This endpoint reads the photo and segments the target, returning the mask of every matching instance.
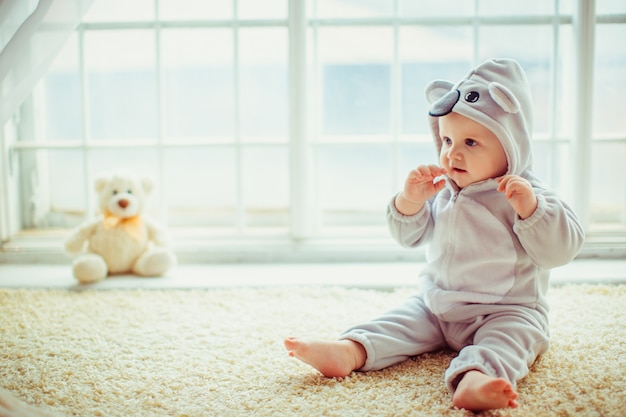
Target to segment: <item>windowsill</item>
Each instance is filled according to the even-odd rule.
[[[12,264],[0,264],[0,288],[43,288],[66,289],[140,289],[256,287],[277,286],[342,286],[385,290],[391,288],[416,286],[417,276],[424,264],[420,262],[350,263],[252,263],[218,264],[187,264],[179,265],[170,271],[166,276],[157,278],[141,278],[127,275],[111,277],[97,284],[80,286],[72,276],[70,262],[65,265],[40,264],[36,265]],[[617,284],[626,282],[626,259],[616,260],[580,259],[552,271],[551,284],[557,286],[572,283]]]
[[[204,235],[183,234],[171,239],[172,249],[176,254],[181,265],[191,264],[258,263],[364,263],[423,262],[425,258],[425,248],[409,249],[401,247],[389,237],[342,237],[315,238],[297,242],[283,236],[250,236],[243,238],[232,237],[210,238]],[[63,250],[63,240],[67,237],[68,230],[37,230],[21,232],[14,238],[0,247],[0,264],[69,264],[72,258]],[[619,259],[626,260],[626,241],[623,235],[596,235],[587,235],[586,243],[577,258],[582,260],[605,259],[610,260]]]

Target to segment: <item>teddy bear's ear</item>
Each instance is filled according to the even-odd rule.
[[[489,93],[495,102],[504,110],[508,113],[515,114],[520,110],[520,104],[515,96],[508,88],[501,84],[497,82],[491,82],[488,86]]]
[[[153,182],[151,178],[149,177],[142,177],[140,181],[142,188],[146,194],[148,194],[152,191],[153,187]]]
[[[111,180],[110,176],[107,174],[102,173],[97,176],[95,180],[95,187],[96,192],[101,192]]]

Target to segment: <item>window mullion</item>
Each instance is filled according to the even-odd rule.
[[[557,122],[558,108],[559,82],[560,67],[559,66],[559,57],[561,53],[559,44],[560,40],[560,27],[559,16],[560,10],[559,1],[557,0],[554,6],[554,12],[552,25],[553,35],[552,55],[550,71],[549,109],[550,113],[548,131],[550,132],[549,139],[549,147],[551,164],[549,174],[549,183],[554,184],[557,178],[559,178],[558,173],[560,168],[559,163],[559,154],[558,150],[559,144],[557,139],[558,133],[558,126]]]
[[[310,235],[310,223],[313,216],[309,215],[310,206],[308,197],[310,192],[308,181],[308,157],[306,120],[307,116],[306,64],[306,9],[304,3],[299,0],[289,0],[289,135],[290,157],[290,211],[291,235],[294,240],[302,240]]]
[[[90,174],[91,168],[91,161],[89,148],[91,136],[91,120],[89,110],[89,89],[85,58],[85,30],[82,25],[77,29],[78,39],[78,46],[79,74],[81,86],[82,131],[81,145],[83,180],[84,195],[85,211],[84,215],[85,219],[90,218],[95,211],[95,203],[92,194],[92,175]]]
[[[480,27],[479,6],[479,0],[474,0],[474,13],[472,21],[473,41],[473,59],[472,68],[478,65],[480,57],[479,44]]]
[[[577,9],[574,16],[575,56],[575,113],[574,117],[575,121],[572,173],[575,185],[573,205],[578,214],[585,229],[589,226],[590,218],[591,170],[592,138],[592,114],[594,49],[595,13],[595,0],[578,0]]]
[[[15,150],[11,147],[16,141],[17,134],[16,129],[16,115],[3,126],[0,126],[0,156],[2,163],[0,166],[0,195],[2,198],[0,201],[0,245],[8,239],[21,228],[18,216],[19,211],[19,207],[17,203],[19,200],[17,190],[18,185],[17,181],[18,177],[14,162],[15,158]]]
[[[154,3],[156,20],[154,41],[155,40],[156,92],[157,105],[156,109],[157,113],[157,153],[157,172],[158,177],[157,181],[160,189],[159,212],[161,221],[165,224],[169,224],[169,212],[167,202],[165,175],[164,150],[165,126],[163,91],[164,81],[164,74],[161,50],[162,32],[162,26],[160,22],[159,1],[155,0]]]
[[[319,47],[319,25],[317,21],[318,14],[317,9],[317,0],[312,0],[312,15],[313,21],[307,20],[307,28],[310,22],[310,32],[311,40],[310,44],[311,52],[307,55],[312,60],[307,66],[311,74],[307,76],[307,90],[309,97],[307,101],[308,106],[307,117],[310,127],[306,127],[310,143],[314,143],[315,147],[311,146],[309,149],[311,163],[315,167],[309,179],[309,184],[311,191],[309,195],[312,200],[311,208],[312,212],[309,221],[311,229],[316,233],[321,228],[321,207],[318,188],[319,176],[317,172],[317,165],[316,161],[318,157],[321,131],[323,125],[322,96],[321,92],[323,87],[323,83],[321,75]]]
[[[241,79],[240,74],[241,70],[240,57],[240,27],[238,17],[238,1],[234,0],[233,3],[233,67],[234,120],[234,137],[236,188],[235,210],[236,214],[235,218],[237,231],[240,235],[244,230],[246,226],[245,215],[243,185],[243,169],[242,165],[243,159],[243,148],[241,136],[241,107],[240,103],[241,97]]]
[[[391,190],[390,194],[395,192],[397,186],[396,182],[400,174],[400,149],[399,138],[401,133],[402,119],[402,73],[401,60],[399,56],[399,44],[400,40],[399,31],[399,0],[394,0],[393,46],[393,56],[391,81],[392,85],[391,94],[391,108],[393,156],[393,173],[390,186]]]

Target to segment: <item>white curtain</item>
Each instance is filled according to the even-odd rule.
[[[46,72],[50,65],[82,18],[94,0],[0,0],[0,129],[10,119],[17,109],[28,96],[34,86]]]

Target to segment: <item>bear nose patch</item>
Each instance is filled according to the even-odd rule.
[[[437,117],[444,116],[450,113],[455,105],[458,101],[460,96],[460,90],[452,90],[447,93],[442,97],[433,103],[429,111],[430,116]]]
[[[124,209],[129,205],[129,201],[125,199],[122,199],[118,201],[118,205],[122,208]]]
[[[477,102],[480,96],[478,92],[474,91],[469,91],[465,96],[465,101],[470,102],[468,103],[473,103]]]

